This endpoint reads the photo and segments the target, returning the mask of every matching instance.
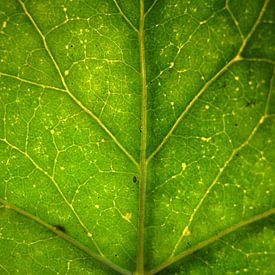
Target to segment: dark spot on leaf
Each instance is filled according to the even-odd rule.
[[[57,230],[61,231],[65,233],[66,232],[65,228],[61,225],[54,225],[55,230]]]
[[[74,45],[70,45],[71,49],[73,46]]]
[[[256,104],[256,100],[254,99],[247,101],[245,107],[254,107]]]
[[[133,183],[136,183],[137,181],[137,177],[135,176],[133,176]]]
[[[239,125],[236,123],[233,125],[236,127]]]
[[[234,156],[238,157],[240,155],[238,153]]]
[[[117,254],[115,254],[115,257],[117,257]]]

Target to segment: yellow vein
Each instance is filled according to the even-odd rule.
[[[138,32],[138,30],[133,24],[130,20],[125,14],[120,7],[117,1],[118,0],[113,0],[120,14],[131,27],[135,32]]]
[[[157,147],[151,154],[147,159],[147,163],[149,163],[151,159],[155,156],[166,143],[173,133],[181,121],[199,98],[215,80],[219,77],[233,64],[244,59],[241,55],[248,41],[251,37],[255,31],[261,20],[268,4],[269,0],[266,0],[263,5],[258,17],[255,22],[250,31],[243,41],[239,49],[237,54],[223,67],[208,81],[207,81],[201,89],[193,98],[189,103],[185,109],[180,115],[169,131],[158,146]]]
[[[95,253],[89,248],[83,245],[83,244],[69,236],[69,235],[65,233],[36,216],[10,203],[0,197],[0,203],[3,204],[6,209],[10,209],[23,216],[43,226],[50,231],[79,249],[98,261],[121,274],[128,275],[132,274],[131,272],[125,269],[124,269],[110,261],[104,257],[99,255]]]
[[[219,77],[234,63],[240,60],[240,56],[236,56],[232,59],[223,67],[208,81],[207,81],[201,89],[193,98],[186,107],[185,109],[177,119],[167,134],[158,146],[148,158],[146,163],[149,163],[151,159],[155,156],[166,143],[177,127],[178,125],[185,116],[189,111],[198,99],[213,82]]]
[[[187,224],[183,230],[182,233],[177,242],[170,257],[170,258],[174,256],[178,247],[186,235],[186,232],[190,232],[189,231],[190,226],[193,221],[196,214],[209,194],[220,178],[224,171],[237,153],[244,147],[250,143],[248,142],[252,139],[260,125],[265,121],[266,116],[262,116],[259,120],[255,127],[253,129],[251,133],[245,141],[238,147],[234,149],[229,157],[220,168],[218,173],[202,197],[199,202],[194,209],[191,215]]]
[[[21,82],[27,83],[35,86],[42,87],[44,89],[50,89],[59,91],[64,92],[68,92],[64,89],[60,88],[52,86],[51,86],[41,83],[36,82],[21,78],[17,76],[2,72],[0,72],[0,76],[3,76],[15,79]]]
[[[251,38],[255,31],[257,27],[260,23],[263,16],[266,10],[267,6],[269,2],[269,0],[265,0],[265,1],[258,16],[249,33],[248,34],[244,39],[239,51],[239,55],[240,54],[242,53],[244,49],[247,44],[248,40]]]
[[[275,81],[275,66],[273,66],[273,70],[272,75],[270,82],[269,92],[268,93],[267,100],[265,108],[265,111],[264,113],[267,117],[268,115],[268,110],[271,97],[273,85]]]
[[[171,258],[170,258],[165,262],[154,268],[145,274],[149,275],[152,275],[158,273],[172,264],[190,255],[199,250],[200,250],[208,245],[213,243],[231,233],[232,233],[241,228],[249,225],[256,222],[269,217],[270,216],[275,214],[275,208],[266,211],[260,214],[255,215],[246,220],[242,221],[241,222],[230,227],[218,233],[212,237],[193,246],[179,254]]]
[[[0,141],[2,141],[12,148],[17,151],[23,155],[28,159],[29,159],[34,166],[47,177],[51,180],[61,196],[64,201],[68,206],[71,210],[84,230],[86,231],[88,236],[97,249],[100,254],[103,255],[97,244],[93,238],[92,234],[83,222],[75,210],[72,204],[70,203],[69,202],[63,193],[55,179],[46,171],[38,165],[28,153],[23,151],[14,145],[9,142],[8,140],[0,138]]]
[[[92,117],[97,123],[111,138],[115,143],[124,153],[138,168],[140,166],[139,165],[135,159],[133,157],[124,147],[117,139],[113,134],[103,123],[96,115],[85,106],[84,106],[82,102],[77,99],[70,91],[61,72],[60,68],[52,54],[52,53],[48,45],[45,37],[34,20],[31,15],[28,11],[25,5],[22,1],[23,0],[18,0],[18,1],[22,7],[23,10],[35,28],[42,40],[45,48],[53,63],[59,75],[63,85],[66,90],[67,93],[71,98],[79,107],[83,109],[83,111]]]
[[[144,227],[145,209],[146,195],[147,173],[146,153],[147,147],[147,97],[146,74],[145,56],[144,33],[144,0],[140,0],[140,18],[138,38],[139,43],[139,47],[141,78],[141,124],[140,157],[140,173],[139,196],[138,224],[137,241],[137,253],[136,270],[137,274],[144,274]]]
[[[148,9],[144,15],[145,18],[152,10],[158,1],[159,0],[155,0],[153,3]]]
[[[225,7],[227,10],[235,25],[242,39],[244,39],[244,36],[240,28],[239,23],[231,10],[229,6],[229,0],[226,0],[226,7]]]
[[[270,64],[275,65],[275,60],[270,60],[263,58],[249,58],[245,57],[244,56],[243,61],[254,62],[261,62]]]

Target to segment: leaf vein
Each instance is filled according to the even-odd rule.
[[[101,251],[95,241],[91,233],[77,213],[72,204],[71,204],[63,193],[59,185],[54,178],[50,174],[37,164],[35,160],[26,152],[22,151],[21,149],[14,145],[10,143],[7,139],[2,139],[1,137],[0,141],[1,141],[5,143],[10,147],[23,155],[28,159],[29,159],[36,169],[37,169],[41,172],[48,178],[50,179],[56,188],[58,192],[61,196],[64,201],[71,210],[74,215],[91,240],[97,249],[100,255],[103,255]]]
[[[243,227],[269,217],[270,216],[275,214],[275,208],[272,208],[262,213],[255,215],[232,226],[220,232],[206,240],[203,241],[199,243],[177,255],[171,258],[170,258],[165,262],[154,268],[145,274],[150,275],[155,274],[161,271],[169,266],[174,263],[196,252],[224,237],[229,234],[234,232]]]
[[[89,248],[82,244],[82,243],[71,237],[67,234],[56,228],[56,227],[49,224],[45,221],[34,215],[8,202],[0,197],[0,202],[6,209],[10,209],[23,216],[24,216],[29,219],[34,221],[39,224],[43,226],[47,229],[61,238],[68,242],[75,247],[81,250],[93,258],[121,274],[127,275],[131,275],[132,273],[125,269],[115,264],[103,256],[99,255],[95,253]]]
[[[134,164],[138,167],[139,167],[139,165],[132,155],[128,152],[128,151],[118,140],[114,135],[97,116],[90,110],[75,96],[73,94],[69,89],[58,65],[48,45],[45,37],[41,31],[31,15],[28,11],[25,5],[22,1],[23,0],[18,0],[18,1],[27,17],[28,17],[34,27],[41,38],[43,42],[45,48],[55,67],[58,73],[62,83],[66,91],[69,96],[77,105],[83,109],[83,111],[93,118],[97,123],[111,138],[114,142],[122,151],[132,162]]]
[[[53,86],[52,86],[45,84],[32,81],[27,79],[21,78],[21,77],[10,74],[4,72],[0,72],[0,76],[2,76],[12,78],[17,80],[21,82],[27,83],[32,85],[40,87],[44,89],[49,89],[56,90],[62,92],[68,92],[64,89],[60,88]]]
[[[155,6],[159,0],[154,0],[153,4],[151,5],[145,13],[144,16],[145,17],[150,13]]]
[[[228,159],[224,162],[223,166],[219,168],[219,172],[218,173],[212,182],[209,186],[204,194],[194,209],[185,228],[182,231],[182,233],[175,246],[171,254],[170,258],[173,257],[176,252],[176,251],[183,239],[186,231],[189,231],[189,229],[193,221],[196,214],[209,194],[220,178],[225,170],[228,166],[236,154],[243,148],[248,145],[250,141],[253,137],[257,131],[260,125],[264,123],[264,121],[267,117],[268,116],[264,115],[259,120],[256,125],[252,130],[249,136],[248,137],[241,145],[234,149]]]
[[[250,31],[243,41],[236,55],[225,65],[209,80],[205,83],[198,93],[194,96],[172,126],[166,135],[161,142],[157,147],[151,154],[147,159],[147,163],[149,163],[152,158],[158,153],[167,142],[174,132],[179,124],[186,115],[188,112],[197,101],[200,97],[215,80],[220,76],[233,64],[244,59],[241,55],[243,53],[245,46],[246,48],[247,43],[255,31],[257,27],[260,23],[263,16],[266,10],[269,0],[265,0],[260,12]]]
[[[118,0],[113,0],[120,14],[131,27],[135,32],[138,32],[138,30],[133,24],[131,21],[125,14],[120,7],[117,1]]]

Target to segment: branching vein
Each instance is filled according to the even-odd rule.
[[[159,0],[154,0],[153,4],[149,7],[144,16],[145,17],[150,13],[156,4]]]
[[[52,86],[45,84],[36,82],[21,78],[22,77],[17,76],[2,72],[0,72],[0,76],[3,76],[15,79],[21,82],[27,83],[32,85],[40,87],[44,89],[49,89],[56,90],[62,92],[66,92],[66,90],[64,89],[59,88],[54,86]]]
[[[69,89],[63,76],[59,66],[56,61],[48,45],[45,37],[31,15],[28,11],[25,5],[22,1],[23,0],[18,0],[24,12],[31,22],[34,27],[41,38],[43,42],[45,48],[55,67],[57,71],[63,85],[67,93],[70,97],[79,107],[83,109],[83,111],[93,118],[97,123],[111,138],[115,143],[124,153],[128,158],[134,164],[138,167],[139,165],[132,155],[128,152],[126,148],[122,145],[110,130],[105,126],[103,122],[76,97],[73,94]]]
[[[243,60],[242,54],[250,38],[251,38],[257,27],[260,23],[268,4],[269,0],[266,0],[263,5],[258,17],[255,22],[247,36],[244,38],[242,43],[236,55],[209,80],[204,85],[200,90],[193,98],[189,103],[184,110],[177,119],[169,131],[166,135],[161,142],[148,158],[147,163],[158,153],[167,142],[174,132],[179,124],[182,120],[187,114],[188,112],[197,101],[200,97],[216,79],[222,75],[231,65],[239,61]]]
[[[79,223],[88,235],[92,242],[98,250],[99,254],[103,255],[97,244],[94,239],[92,234],[81,219],[71,203],[70,203],[66,197],[63,193],[59,186],[54,177],[53,177],[46,171],[36,163],[34,159],[26,152],[23,151],[14,145],[9,142],[8,140],[4,139],[0,139],[0,141],[4,142],[5,143],[10,147],[26,157],[34,166],[35,168],[44,174],[47,178],[51,180],[55,187],[65,203],[69,207]]]
[[[131,272],[128,271],[113,263],[104,257],[99,255],[95,253],[87,247],[85,246],[80,242],[74,239],[65,233],[36,216],[10,203],[0,197],[0,202],[6,209],[10,209],[23,216],[24,216],[29,219],[34,221],[39,224],[43,226],[50,231],[71,244],[77,248],[84,252],[93,258],[97,260],[110,268],[120,273],[121,274],[127,275],[131,275]]]
[[[219,171],[214,179],[207,189],[206,191],[194,209],[191,215],[187,224],[183,230],[182,233],[175,246],[170,257],[173,257],[177,250],[185,235],[185,232],[188,232],[192,222],[193,222],[195,216],[198,211],[201,207],[203,203],[208,196],[211,191],[218,181],[229,164],[237,153],[243,148],[248,145],[251,140],[257,131],[259,127],[264,121],[266,117],[267,116],[262,116],[259,120],[255,127],[253,129],[251,133],[245,141],[240,146],[233,150],[231,154],[227,160],[224,163],[222,167],[220,167]]]
[[[167,261],[156,267],[147,273],[147,275],[151,275],[156,274],[174,263],[190,255],[199,250],[200,250],[210,244],[211,244],[225,236],[236,231],[241,228],[248,225],[266,218],[270,216],[275,214],[275,208],[266,211],[260,214],[253,216],[246,220],[240,222],[222,231],[210,238],[201,242],[177,255],[173,257],[168,259]]]
[[[138,30],[133,24],[131,21],[125,14],[120,7],[117,1],[118,0],[113,0],[120,14],[131,27],[135,32],[138,32]]]

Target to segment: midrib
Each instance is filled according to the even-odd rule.
[[[136,270],[136,274],[140,275],[144,274],[144,227],[145,207],[146,193],[147,171],[146,159],[147,137],[147,99],[146,76],[145,59],[144,36],[144,0],[140,0],[140,16],[138,36],[139,46],[140,64],[141,86],[141,124],[140,157],[140,176],[139,183],[140,181],[139,190],[139,202],[138,221],[137,244],[137,253]]]

